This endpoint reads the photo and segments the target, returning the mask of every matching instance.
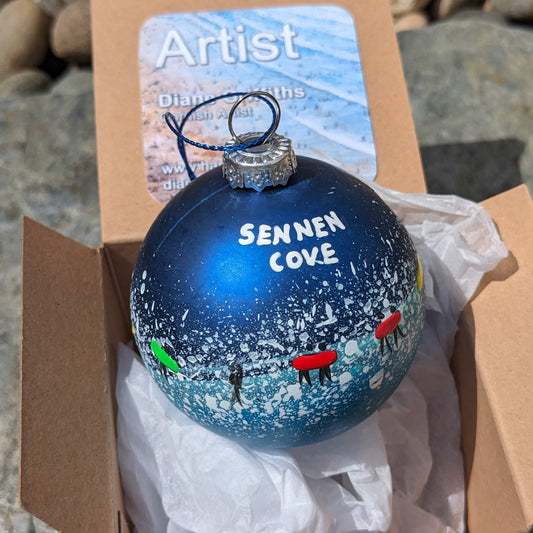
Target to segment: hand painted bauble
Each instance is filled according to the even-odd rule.
[[[308,444],[342,433],[370,415],[391,395],[406,373],[415,355],[423,324],[422,272],[413,243],[398,219],[369,186],[341,170],[312,158],[298,157],[298,168],[285,187],[270,187],[260,192],[232,188],[218,167],[195,180],[163,209],[146,237],[134,269],[131,290],[131,316],[137,345],[147,368],[170,400],[188,416],[215,432],[247,444],[264,447],[282,447]]]

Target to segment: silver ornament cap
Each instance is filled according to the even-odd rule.
[[[297,163],[290,139],[275,133],[280,119],[280,110],[278,102],[271,94],[260,91],[254,91],[243,96],[233,105],[228,118],[228,126],[233,138],[225,144],[226,148],[223,159],[223,174],[233,188],[252,188],[259,192],[268,186],[286,185],[290,177],[296,170]],[[263,99],[268,98],[273,104],[274,120],[268,135],[258,132],[251,132],[236,136],[232,126],[232,121],[235,110],[244,100],[253,96],[257,96]],[[261,139],[260,143],[254,145],[253,143]]]

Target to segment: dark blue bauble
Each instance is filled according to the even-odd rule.
[[[163,209],[148,233],[134,269],[131,290],[131,316],[137,345],[147,368],[170,400],[190,417],[217,433],[247,444],[265,447],[282,447],[308,444],[342,433],[370,415],[391,395],[406,373],[415,354],[423,324],[422,273],[414,245],[400,221],[368,185],[337,168],[314,159],[298,157],[298,169],[285,186],[262,190],[232,189],[218,167],[195,180]]]

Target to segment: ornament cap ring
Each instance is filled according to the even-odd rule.
[[[253,97],[258,97],[261,99],[267,99],[275,106],[272,108],[273,114],[273,122],[268,131],[268,135],[263,140],[262,144],[266,144],[271,139],[278,127],[280,120],[281,112],[279,104],[276,98],[270,93],[263,91],[252,91],[240,97],[233,105],[230,110],[228,117],[228,128],[233,140],[240,144],[244,140],[236,134],[233,128],[233,117],[236,110],[246,99]]]

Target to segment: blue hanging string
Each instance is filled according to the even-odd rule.
[[[269,138],[276,128],[277,116],[276,110],[273,104],[265,97],[257,94],[253,96],[264,101],[269,107],[273,116],[272,122],[268,130],[260,137],[252,141],[235,144],[231,146],[219,145],[211,145],[195,141],[188,138],[183,134],[183,130],[186,123],[195,112],[202,107],[213,103],[219,100],[232,97],[241,97],[250,93],[245,92],[236,92],[220,95],[206,100],[190,109],[179,125],[175,116],[170,112],[166,112],[164,116],[166,124],[169,128],[177,137],[177,144],[178,150],[182,158],[189,177],[191,181],[197,178],[188,161],[185,143],[207,150],[232,152],[260,145]]]

